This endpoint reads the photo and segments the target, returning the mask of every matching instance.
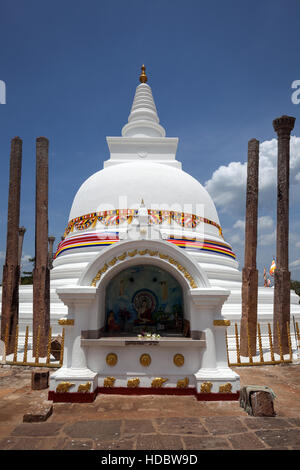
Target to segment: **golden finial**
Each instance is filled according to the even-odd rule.
[[[147,81],[147,75],[145,73],[146,68],[145,67],[143,64],[141,68],[142,72],[139,78],[139,79],[141,83],[146,83]]]

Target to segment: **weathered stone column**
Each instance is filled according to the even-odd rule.
[[[22,159],[22,141],[18,136],[11,140],[10,167],[8,207],[7,226],[7,239],[5,264],[3,268],[2,295],[1,333],[1,338],[4,342],[7,326],[9,334],[8,348],[6,354],[11,354],[14,350],[16,327],[18,323],[19,303],[19,285],[20,271],[18,254],[19,236],[20,202],[21,177]]]
[[[290,323],[290,283],[289,260],[289,176],[290,154],[290,133],[294,127],[295,117],[283,116],[273,121],[273,127],[278,136],[277,196],[277,223],[276,246],[276,269],[274,273],[274,310],[273,321],[274,349],[276,353],[280,353],[280,347],[278,337],[277,323],[279,325],[279,330],[281,338],[282,348],[282,353],[286,355],[289,351],[287,328],[287,322]]]
[[[44,137],[40,137],[36,139],[36,198],[35,233],[35,266],[33,272],[33,351],[35,355],[38,332],[40,326],[40,338],[39,347],[40,357],[46,356],[47,352],[47,345],[50,323],[50,276],[48,264],[48,153],[49,141]]]
[[[258,272],[256,268],[257,238],[258,202],[258,186],[259,164],[259,140],[253,139],[248,142],[247,188],[246,193],[246,209],[245,232],[245,244],[244,267],[242,273],[242,312],[240,338],[240,354],[243,356],[249,356],[249,347],[252,356],[256,355],[257,308],[258,286]]]
[[[49,236],[48,238],[49,246],[48,259],[49,269],[52,269],[53,265],[53,246],[55,239],[55,237],[53,236]]]
[[[26,231],[26,228],[22,226],[22,227],[19,228],[19,234],[18,251],[18,262],[19,266],[21,266],[21,262],[23,246],[24,235]]]
[[[18,252],[18,264],[20,269],[19,284],[21,284],[21,276],[22,272],[21,265],[22,254],[23,246],[24,235],[26,231],[26,228],[24,227],[20,227],[19,229],[19,233]]]

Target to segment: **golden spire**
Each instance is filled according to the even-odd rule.
[[[143,64],[141,68],[142,72],[139,78],[139,79],[141,83],[146,83],[147,81],[147,75],[145,73],[146,68],[145,67]]]

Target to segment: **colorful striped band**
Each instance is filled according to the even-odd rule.
[[[234,259],[236,258],[236,256],[231,249],[230,245],[220,242],[216,242],[208,239],[201,240],[182,238],[183,239],[172,238],[172,237],[167,240],[173,244],[181,248],[186,249],[190,251],[202,251],[213,252],[228,256]]]
[[[70,220],[64,234],[65,238],[70,232],[77,231],[82,231],[90,228],[94,228],[98,222],[105,226],[110,227],[117,226],[124,223],[131,224],[132,220],[138,216],[138,209],[118,209],[114,210],[103,211],[90,213]],[[182,227],[193,229],[195,228],[201,223],[209,224],[217,228],[221,237],[222,235],[222,230],[219,224],[211,220],[201,216],[182,212],[162,210],[156,210],[148,209],[148,214],[149,224],[153,225],[170,224],[174,221]]]
[[[75,236],[61,241],[54,256],[54,260],[61,254],[67,251],[86,247],[90,248],[92,247],[109,246],[119,241],[119,236],[118,232],[98,232],[93,234],[82,236]],[[225,243],[213,241],[208,239],[199,240],[199,239],[169,237],[166,241],[171,243],[180,248],[198,252],[203,251],[219,254],[235,259],[236,255],[232,251],[230,245]]]

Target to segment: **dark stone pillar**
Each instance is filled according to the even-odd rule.
[[[280,353],[280,346],[278,336],[277,324],[279,324],[279,330],[281,338],[282,348],[282,353],[285,354],[289,353],[288,337],[287,332],[287,322],[290,323],[290,283],[289,260],[289,178],[290,152],[290,133],[294,127],[295,117],[283,116],[273,121],[273,127],[278,136],[277,198],[277,218],[276,253],[276,269],[274,273],[274,310],[273,321],[274,349],[276,353]]]
[[[26,231],[26,228],[24,227],[20,227],[19,230],[19,235],[18,252],[18,263],[20,267],[21,265],[21,260],[22,256],[23,244],[24,235]]]
[[[50,324],[50,276],[48,264],[48,153],[49,141],[44,137],[40,137],[36,139],[36,208],[35,231],[35,266],[33,272],[33,351],[35,355],[38,332],[40,326],[40,338],[39,347],[40,357],[45,357],[47,353],[47,347]]]
[[[55,237],[53,236],[49,236],[48,239],[49,244],[48,261],[49,265],[49,269],[52,269],[53,265],[53,246],[55,239]]]
[[[21,261],[22,257],[23,245],[24,235],[26,231],[26,228],[24,227],[20,227],[19,230],[19,234],[18,253],[18,262],[20,270],[19,283],[20,284],[21,284],[21,280],[22,270]]]
[[[16,331],[16,327],[18,323],[19,303],[19,285],[20,271],[18,254],[19,238],[20,202],[21,177],[22,159],[22,141],[18,136],[11,140],[10,167],[9,188],[7,227],[7,239],[5,264],[3,268],[2,295],[1,339],[4,341],[7,327],[8,325],[9,338],[8,347],[6,354],[14,352],[15,337]]]
[[[258,202],[258,185],[259,163],[259,140],[253,139],[248,142],[247,188],[246,197],[245,240],[245,244],[244,267],[242,273],[242,312],[240,338],[240,354],[243,356],[249,356],[249,347],[252,356],[256,355],[257,307],[258,285],[258,272],[256,268],[257,236]]]

